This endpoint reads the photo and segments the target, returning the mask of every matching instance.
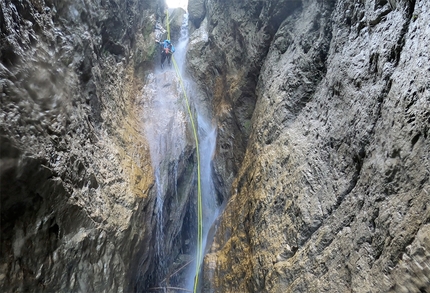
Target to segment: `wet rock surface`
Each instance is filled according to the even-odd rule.
[[[220,189],[230,199],[221,217],[213,246],[205,259],[203,292],[429,292],[430,248],[428,244],[430,215],[429,156],[430,95],[429,16],[430,6],[427,1],[339,1],[292,1],[239,2],[210,1],[206,3],[206,17],[193,35],[190,44],[190,70],[212,99],[218,124],[218,147],[215,160]]]
[[[195,185],[196,181],[195,150],[191,130],[188,126],[189,119],[183,99],[178,77],[173,69],[163,69],[150,73],[147,77],[140,102],[143,106],[142,121],[145,131],[145,137],[148,141],[155,178],[154,191],[155,209],[152,213],[156,214],[154,223],[151,224],[155,232],[152,239],[146,245],[154,248],[152,257],[144,254],[141,262],[149,267],[141,273],[139,272],[138,292],[152,292],[158,288],[173,286],[181,286],[184,270],[176,271],[192,258],[191,242],[195,243],[196,203]]]

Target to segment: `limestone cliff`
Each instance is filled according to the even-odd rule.
[[[212,100],[219,129],[217,152],[214,165],[218,175],[218,188],[229,201],[220,219],[213,247],[205,259],[203,292],[430,292],[430,223],[429,194],[430,146],[429,135],[430,113],[430,5],[428,1],[380,0],[285,1],[279,0],[257,1],[215,1],[204,1],[205,17],[189,15],[196,27],[191,39],[189,54],[190,71]]]
[[[160,1],[114,0],[59,1],[47,0],[1,0],[0,6],[1,41],[0,46],[0,92],[1,211],[0,292],[132,292],[138,283],[154,279],[150,276],[158,269],[155,254],[156,228],[154,174],[142,120],[143,106],[151,97],[144,93],[145,77],[154,64],[155,36],[154,31],[158,15],[162,14],[164,4]],[[171,216],[166,226],[172,238],[166,237],[165,251],[177,252],[178,230],[186,212],[184,207]],[[188,182],[184,174],[191,151],[177,158],[176,175],[182,182]],[[176,182],[166,186],[166,192],[173,192]],[[170,212],[172,202],[167,200],[163,208]],[[174,257],[166,254],[167,259]]]

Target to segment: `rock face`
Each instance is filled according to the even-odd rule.
[[[218,175],[218,188],[225,197],[231,197],[221,217],[213,246],[205,259],[203,292],[430,292],[430,194],[429,176],[430,74],[430,4],[426,1],[277,1],[206,1],[206,17],[192,36],[189,54],[190,71],[213,102],[218,126],[218,147],[214,165]]]
[[[205,1],[203,0],[195,0],[193,1],[189,1],[187,9],[188,11],[189,16],[189,20],[193,25],[195,28],[199,28],[201,23],[204,18],[206,14],[206,10]]]
[[[153,32],[157,17],[157,9],[163,11],[163,4],[156,1],[133,0],[95,1],[29,1],[8,0],[0,2],[1,41],[0,46],[0,95],[1,103],[0,120],[1,231],[0,292],[133,292],[139,282],[150,279],[157,266],[155,249],[156,233],[156,193],[149,149],[142,123],[143,106],[149,98],[142,93],[146,73],[153,65],[155,46]],[[165,250],[176,252],[178,232],[186,212],[171,213],[166,229],[172,237],[166,237]],[[176,174],[178,179],[188,182],[186,175],[190,151],[178,159]],[[166,211],[171,210],[172,200],[166,200]],[[171,193],[176,188],[168,187]]]
[[[241,164],[251,129],[251,117],[254,110],[256,98],[256,86],[259,73],[263,60],[267,54],[273,36],[285,16],[289,15],[300,5],[300,1],[276,1],[272,4],[255,1],[242,2],[238,1],[211,1],[206,3],[206,9],[210,12],[197,30],[192,33],[188,54],[188,65],[194,77],[211,100],[218,125],[217,157],[214,162],[214,167],[218,174],[217,183],[218,190],[222,197],[227,198],[233,181]],[[193,6],[194,1],[190,1],[188,6]]]

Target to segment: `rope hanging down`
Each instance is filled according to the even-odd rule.
[[[175,68],[176,73],[180,81],[181,87],[183,91],[188,113],[190,117],[195,142],[196,146],[197,160],[197,201],[198,215],[198,228],[196,264],[196,274],[194,282],[194,293],[197,293],[197,288],[200,269],[200,262],[202,259],[202,235],[202,204],[201,183],[200,160],[199,145],[198,141],[197,130],[192,113],[189,102],[183,82],[175,59],[172,57],[173,64]]]
[[[166,23],[167,29],[167,39],[170,40],[170,26],[169,13],[167,8],[166,12],[167,24]]]
[[[186,103],[187,109],[191,122],[194,138],[196,146],[197,162],[197,211],[198,209],[197,218],[198,225],[197,230],[196,268],[194,283],[194,287],[193,292],[196,293],[198,285],[200,269],[200,263],[202,259],[203,255],[202,246],[203,239],[202,222],[202,205],[201,182],[200,160],[199,145],[197,131],[190,105],[179,69],[174,56],[172,56],[172,61],[184,95],[184,99]],[[167,31],[168,35],[167,37],[170,41],[169,13],[167,8],[166,16],[167,14]]]

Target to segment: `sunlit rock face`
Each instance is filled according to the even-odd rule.
[[[214,166],[218,174],[219,188],[230,199],[220,219],[214,243],[205,259],[203,292],[430,292],[430,210],[429,159],[430,77],[430,3],[426,1],[365,1],[339,0],[330,1],[206,1],[206,18],[191,36],[189,56],[190,70],[213,100],[218,128],[218,143]]]
[[[23,1],[8,0],[0,2],[1,35],[0,50],[0,88],[1,207],[0,292],[132,292],[136,282],[136,275],[147,272],[153,260],[153,217],[154,201],[152,185],[154,181],[148,145],[145,139],[140,114],[144,73],[153,62],[155,48],[152,34],[156,19],[157,1]]]

